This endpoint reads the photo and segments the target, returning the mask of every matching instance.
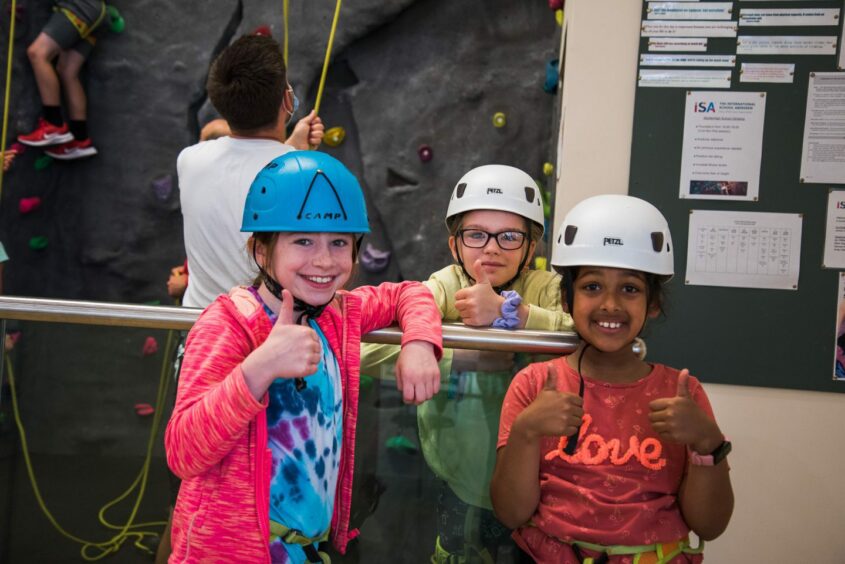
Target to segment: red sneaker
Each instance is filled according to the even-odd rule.
[[[68,142],[73,140],[73,136],[69,131],[67,124],[64,123],[60,126],[56,126],[48,122],[42,118],[39,118],[38,127],[30,133],[17,136],[18,141],[23,144],[35,147],[54,145]]]
[[[63,160],[71,160],[93,156],[99,152],[93,145],[90,138],[81,141],[73,140],[63,144],[45,149],[46,154],[56,159]]]

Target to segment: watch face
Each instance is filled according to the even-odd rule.
[[[726,458],[733,448],[730,441],[724,440],[721,445],[714,450],[712,454],[713,460],[713,464],[715,465],[719,463]]]

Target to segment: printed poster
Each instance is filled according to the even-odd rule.
[[[822,267],[832,269],[845,269],[845,191],[837,190],[829,190],[825,236],[825,240]]]
[[[802,214],[750,212],[727,212],[707,210],[690,210],[686,279],[686,284],[696,285],[797,290],[800,270],[800,249],[802,225]]]
[[[749,26],[839,26],[840,8],[801,8],[795,9],[791,8],[747,9],[740,9],[739,25],[744,27]]]
[[[766,95],[759,92],[736,92],[688,91],[686,101],[679,198],[739,201],[758,199]]]
[[[731,19],[733,2],[698,2],[694,3],[686,2],[649,2],[646,10],[648,19],[705,20],[726,20]]]
[[[679,37],[650,37],[648,40],[648,50],[656,52],[668,51],[677,52],[706,52],[707,48],[708,39],[704,37],[697,38]]]
[[[828,73],[815,72],[809,76],[800,173],[800,181],[808,183],[831,183],[836,184],[845,183],[845,73],[832,72]]]
[[[833,380],[838,381],[845,381],[845,273],[840,273],[839,279],[838,292],[835,338],[835,351],[833,373]]]

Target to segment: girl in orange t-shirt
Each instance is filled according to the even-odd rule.
[[[563,276],[562,296],[582,341],[574,354],[529,366],[514,378],[502,407],[496,466],[490,489],[496,517],[515,530],[514,537],[528,561],[561,563],[673,563],[702,561],[702,545],[691,547],[688,535],[691,530],[703,541],[718,537],[728,525],[734,504],[726,457],[731,448],[717,424],[702,385],[687,371],[644,362],[631,347],[647,321],[662,312],[662,287],[674,274],[671,238],[665,217],[651,204],[630,196],[608,195],[589,198],[573,208],[563,222],[554,245],[552,264]]]

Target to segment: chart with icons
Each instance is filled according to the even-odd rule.
[[[801,214],[790,214],[693,210],[690,217],[686,284],[699,285],[780,289],[797,289],[799,271],[801,230]]]

